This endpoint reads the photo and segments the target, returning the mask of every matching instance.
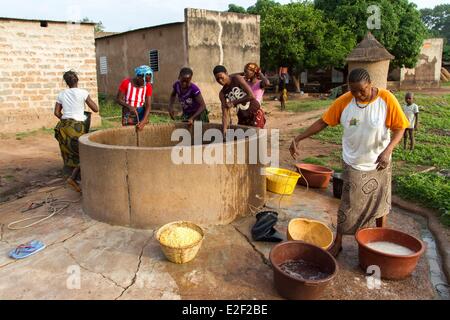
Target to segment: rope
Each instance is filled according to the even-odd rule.
[[[38,215],[15,221],[8,224],[7,228],[10,230],[20,230],[28,228],[34,226],[47,220],[63,211],[65,209],[69,207],[71,203],[76,203],[80,201],[81,197],[77,200],[73,201],[69,200],[58,200],[54,198],[52,193],[48,193],[44,201],[42,201],[40,205],[33,207],[30,206],[27,210],[21,212],[24,212],[29,210],[33,210],[43,205],[48,205],[48,209],[51,214],[45,215]],[[28,221],[37,219],[40,218],[39,220],[24,226],[14,227],[16,225]],[[59,208],[55,206],[59,204],[66,204]]]
[[[282,209],[281,208],[281,204],[282,200],[286,195],[286,189],[288,185],[289,177],[289,176],[285,179],[286,181],[284,185],[283,193],[279,196],[278,206],[278,210]],[[264,202],[264,204],[258,207],[256,207],[250,204],[248,204],[251,214],[254,215],[264,208],[266,204]],[[309,191],[309,183],[302,173],[300,168],[297,167],[300,173],[302,179],[303,178],[305,180],[307,187],[306,193],[307,192]],[[273,197],[269,199],[267,200],[269,201],[275,198],[276,197]]]

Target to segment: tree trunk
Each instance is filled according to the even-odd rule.
[[[300,75],[295,74],[297,75],[292,75],[293,82],[295,86],[297,94],[301,92],[300,87]]]

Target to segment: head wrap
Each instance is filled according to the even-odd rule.
[[[247,63],[244,68],[244,70],[247,69],[253,72],[257,72],[259,69],[258,65],[255,63]]]
[[[144,78],[144,83],[146,83],[146,79],[145,79],[147,75],[151,75],[151,83],[153,84],[154,79],[153,72],[152,68],[146,65],[143,65],[136,68],[135,69],[135,75],[138,76],[143,76]]]

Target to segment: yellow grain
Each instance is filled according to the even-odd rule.
[[[160,242],[165,245],[171,247],[182,247],[190,245],[196,243],[201,240],[202,236],[199,232],[188,227],[180,226],[175,226],[167,229],[162,232],[160,238]]]

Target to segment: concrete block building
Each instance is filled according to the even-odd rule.
[[[73,24],[61,21],[47,21],[6,18],[0,18],[0,132],[19,132],[54,126],[57,122],[57,118],[52,114],[58,93],[67,87],[62,78],[64,72],[71,69],[78,72],[80,80],[79,87],[88,90],[93,100],[97,102],[97,82],[94,31],[94,23]],[[99,124],[100,116],[93,116],[93,124]]]
[[[173,82],[177,79],[180,68],[187,66],[191,67],[194,72],[193,80],[201,89],[208,107],[212,109],[219,104],[218,94],[221,88],[215,81],[212,71],[215,65],[222,64],[226,66],[230,72],[236,72],[243,71],[244,65],[249,62],[260,62],[260,16],[225,12],[220,12],[187,8],[185,12],[185,21],[135,30],[103,37],[96,39],[96,49],[99,93],[109,96],[115,96],[121,81],[126,77],[133,76],[135,67],[144,64],[150,65],[155,71],[155,77],[153,99],[153,107],[162,108],[167,105]]]

